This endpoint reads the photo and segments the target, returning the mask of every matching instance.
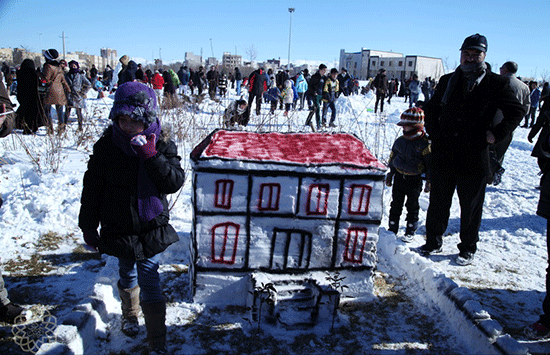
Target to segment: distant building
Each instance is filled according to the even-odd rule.
[[[43,58],[40,53],[30,52],[23,48],[0,48],[0,61],[1,63],[5,62],[9,65],[17,66],[21,64],[24,59],[32,59],[37,67],[42,64]]]
[[[401,53],[373,50],[363,48],[360,52],[352,53],[348,53],[341,49],[340,54],[339,68],[346,68],[350,75],[361,80],[365,80],[376,75],[379,69],[383,68],[387,70],[387,78],[393,78],[404,79],[408,78],[414,73],[418,74],[420,81],[429,76],[437,81],[444,73],[444,69],[442,59],[430,57],[414,55],[404,55]]]
[[[102,58],[104,58],[106,62],[105,67],[108,63],[113,69],[115,67],[118,61],[118,58],[117,51],[109,48],[101,48],[101,49],[100,53]]]
[[[184,65],[190,67],[188,68],[199,69],[197,68],[203,65],[202,59],[202,56],[196,55],[195,55],[191,52],[185,52],[185,56]]]
[[[222,64],[223,68],[232,69],[242,66],[242,56],[238,55],[232,55],[232,54],[228,52],[224,52],[222,58]]]
[[[219,62],[220,61],[216,58],[214,57],[208,57],[206,60],[205,66],[208,68],[210,68],[212,66],[218,66]]]
[[[273,65],[277,67],[280,67],[280,57],[277,61],[277,59],[270,59],[265,62],[268,64]]]

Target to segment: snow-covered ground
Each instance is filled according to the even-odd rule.
[[[189,154],[193,146],[220,125],[223,110],[234,97],[234,90],[218,103],[207,98],[199,104],[162,111],[163,124],[170,123],[187,175],[187,181],[180,193],[171,196],[171,221],[181,240],[163,253],[160,272],[168,306],[167,319],[170,354],[446,354],[525,353],[525,346],[533,353],[550,353],[550,343],[525,341],[521,328],[537,319],[544,294],[545,269],[547,265],[545,231],[546,221],[535,214],[539,191],[535,189],[539,181],[537,162],[530,154],[533,145],[527,141],[527,129],[518,128],[505,159],[505,173],[500,186],[488,186],[478,249],[474,264],[465,267],[457,266],[453,261],[458,252],[459,206],[455,196],[442,254],[425,259],[409,249],[423,245],[425,212],[428,204],[428,194],[421,195],[421,226],[413,243],[405,244],[386,230],[391,191],[387,189],[384,198],[385,212],[380,231],[379,262],[375,275],[375,301],[352,300],[340,305],[335,327],[331,331],[331,320],[322,321],[313,329],[288,331],[261,323],[261,331],[247,320],[248,311],[238,307],[220,309],[194,303],[189,299],[188,245],[192,219]],[[6,325],[0,328],[0,353],[21,354],[30,349],[45,354],[139,354],[144,352],[145,327],[136,338],[128,338],[120,332],[120,304],[116,290],[117,259],[90,252],[85,248],[77,225],[82,179],[91,147],[109,122],[107,118],[113,96],[95,100],[95,92],[90,92],[84,132],[76,132],[76,122],[72,122],[65,135],[49,137],[42,127],[36,136],[24,136],[17,132],[0,141],[0,192],[5,200],[0,212],[0,255],[10,299],[30,309],[35,317],[29,325],[16,328]],[[395,124],[409,104],[395,96],[380,117],[374,114],[374,96],[370,94],[338,98],[338,131],[355,133],[380,160],[386,162],[392,144],[401,131]],[[261,117],[253,116],[247,130],[307,131],[303,124],[308,111],[295,111],[285,118],[279,110],[274,117],[268,115],[268,104],[263,104]],[[51,343],[33,349],[29,337],[32,325],[43,333],[51,326]],[[48,322],[35,318],[44,313],[53,315]],[[500,336],[496,347],[490,345],[487,336],[493,341]],[[503,334],[510,334],[517,342]]]

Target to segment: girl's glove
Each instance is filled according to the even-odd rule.
[[[147,139],[144,135],[138,135],[132,138],[131,143],[135,152],[141,159],[146,160],[150,158],[156,156],[157,152],[155,144],[156,136],[153,132]]]
[[[83,230],[83,237],[86,244],[91,247],[96,251],[99,243],[99,235],[96,229],[92,230],[88,230]]]

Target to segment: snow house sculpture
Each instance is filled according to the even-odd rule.
[[[323,294],[339,295],[327,282],[327,271],[346,271],[348,275],[356,274],[363,291],[365,282],[372,284],[372,270],[377,262],[376,247],[382,211],[383,178],[387,168],[375,158],[358,138],[350,134],[336,133],[258,133],[239,131],[215,130],[190,153],[193,172],[193,188],[192,199],[194,211],[190,248],[191,262],[190,273],[193,301],[209,304],[244,305],[257,306],[257,294],[263,283],[286,289],[270,296],[279,300],[286,298],[300,298],[296,294],[308,294],[313,308]],[[357,287],[349,287],[345,292],[352,294]],[[353,277],[349,276],[345,281],[353,282]],[[250,294],[256,295],[252,300]]]

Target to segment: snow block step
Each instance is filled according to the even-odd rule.
[[[249,292],[252,296],[249,301],[253,321],[262,321],[259,316],[268,323],[281,326],[287,329],[308,329],[316,325],[320,314],[328,319],[335,302],[339,303],[339,297],[334,297],[335,290],[326,285],[319,286],[320,280],[280,275],[272,275],[261,273],[254,273],[250,278]]]

